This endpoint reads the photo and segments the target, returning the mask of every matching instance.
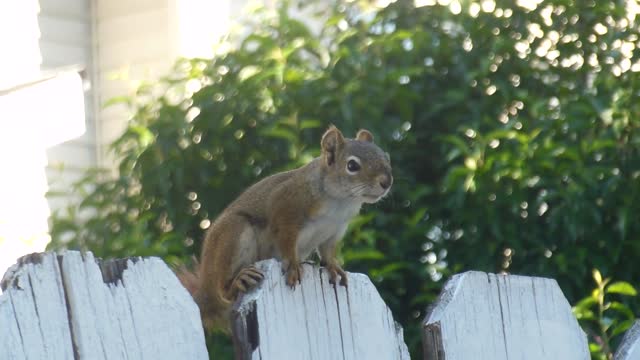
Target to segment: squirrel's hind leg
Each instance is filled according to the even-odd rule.
[[[258,271],[241,271],[257,260],[257,251],[255,238],[256,234],[250,223],[243,217],[232,214],[224,215],[215,222],[206,237],[201,257],[200,276],[200,287],[194,297],[200,308],[203,320],[207,328],[214,327],[228,327],[228,314],[232,304],[242,286],[249,287],[258,282]]]

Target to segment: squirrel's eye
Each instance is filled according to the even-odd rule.
[[[352,159],[347,162],[347,171],[351,173],[354,173],[360,170],[361,167],[359,163],[356,161]]]

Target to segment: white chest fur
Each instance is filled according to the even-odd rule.
[[[339,241],[345,233],[349,222],[360,211],[361,203],[348,201],[328,201],[322,205],[320,209],[307,222],[299,234],[297,239],[298,255],[301,260],[305,260],[318,246],[326,242],[335,241]]]

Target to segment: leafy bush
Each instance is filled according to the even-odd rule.
[[[348,270],[368,273],[406,331],[406,339],[414,356],[419,353],[419,320],[449,274],[470,269],[555,277],[571,301],[588,292],[589,269],[598,268],[625,282],[639,278],[640,270],[631,259],[640,255],[640,223],[633,219],[640,209],[639,102],[637,30],[624,3],[564,0],[542,1],[537,7],[508,1],[457,2],[415,8],[414,1],[400,0],[380,10],[358,3],[338,1],[324,7],[325,24],[319,35],[291,16],[288,1],[273,12],[261,10],[238,46],[212,59],[181,59],[169,75],[123,99],[135,113],[126,131],[113,147],[122,160],[115,177],[92,173],[72,191],[85,191],[83,201],[52,217],[52,248],[69,247],[90,249],[100,256],[159,255],[173,263],[198,252],[204,230],[214,216],[247,186],[267,174],[298,166],[318,154],[319,135],[332,122],[349,135],[362,127],[371,129],[380,145],[391,153],[395,180],[392,196],[384,203],[366,208],[351,225],[341,253]]]
[[[593,278],[597,286],[589,295],[578,302],[573,308],[574,313],[587,333],[589,340],[589,347],[593,358],[599,360],[608,360],[613,359],[612,340],[622,334],[632,326],[635,320],[634,314],[628,306],[619,301],[611,300],[611,297],[620,296],[636,296],[638,291],[628,282],[611,282],[610,278],[603,278],[599,270],[593,270]]]

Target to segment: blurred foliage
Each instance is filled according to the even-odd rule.
[[[626,1],[609,2],[568,0],[506,1],[445,1],[416,8],[413,1],[399,0],[380,9],[366,2],[305,1],[311,5],[301,10],[322,30],[311,30],[295,5],[285,2],[275,10],[258,10],[241,35],[220,46],[215,60],[184,59],[161,81],[141,86],[135,94],[113,101],[128,106],[133,114],[128,127],[112,148],[121,160],[116,173],[91,172],[70,191],[82,195],[82,201],[52,216],[52,248],[72,247],[92,250],[98,256],[158,255],[173,263],[199,252],[203,232],[211,220],[244,188],[268,174],[298,166],[317,156],[321,132],[332,122],[351,137],[359,127],[371,129],[378,143],[391,154],[395,179],[392,195],[383,203],[370,206],[351,224],[341,254],[348,270],[368,273],[405,329],[405,338],[415,358],[420,351],[420,320],[450,274],[470,269],[555,277],[572,303],[589,291],[590,269],[595,268],[628,283],[640,278],[640,269],[633,260],[640,256],[640,191],[640,101],[638,30]],[[637,311],[638,302],[628,302]]]
[[[589,348],[593,359],[602,360],[613,360],[612,340],[622,334],[632,326],[635,320],[634,312],[622,302],[611,300],[611,296],[638,296],[635,288],[627,282],[611,282],[610,278],[603,279],[601,273],[597,270],[593,270],[593,278],[597,286],[591,294],[580,301],[572,308],[583,329],[587,332],[589,340]]]

